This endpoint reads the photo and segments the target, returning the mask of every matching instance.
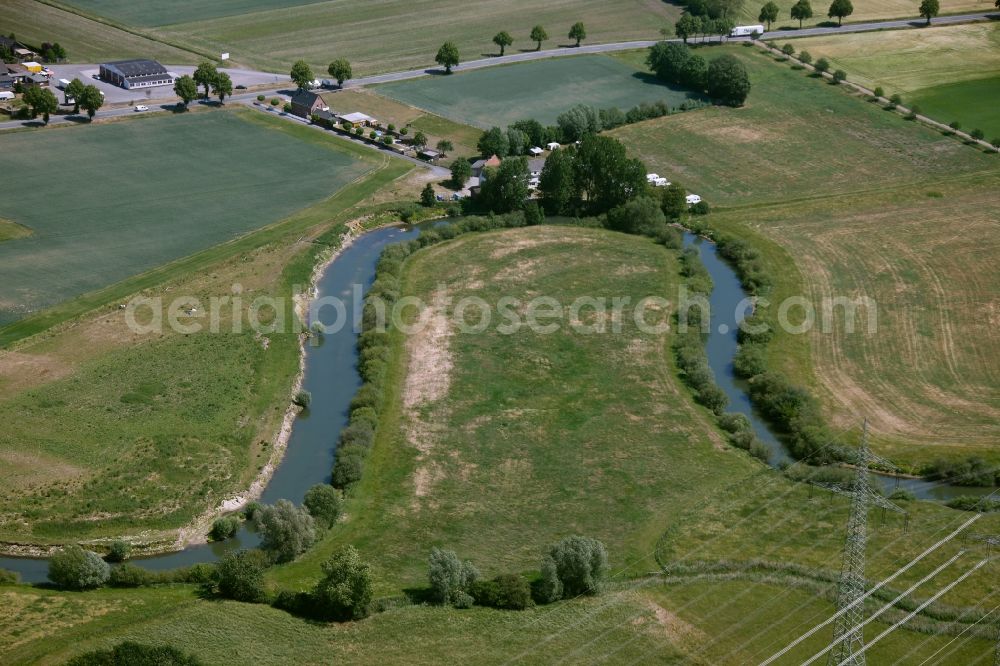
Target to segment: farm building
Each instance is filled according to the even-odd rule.
[[[321,96],[315,93],[300,88],[291,98],[291,112],[295,115],[303,118],[307,118],[320,111],[329,111],[329,107]]]
[[[431,149],[425,148],[418,153],[418,157],[427,161],[433,162],[437,160],[442,156],[440,152]]]
[[[174,84],[174,77],[157,61],[142,59],[134,59],[111,62],[100,65],[100,79],[126,89],[142,88]]]
[[[544,152],[543,148],[537,147],[532,147],[529,152],[533,157],[537,157],[541,156]]]
[[[486,168],[496,168],[500,166],[501,162],[500,158],[496,155],[492,155],[489,159],[482,159],[478,160],[472,164],[472,172],[474,177],[481,178],[483,173]]]

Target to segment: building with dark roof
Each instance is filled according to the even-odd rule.
[[[313,92],[304,89],[300,89],[291,97],[291,111],[293,114],[303,118],[307,118],[319,111],[329,111],[329,107],[321,96]]]
[[[161,64],[152,60],[138,59],[105,63],[100,65],[100,79],[126,89],[142,88],[174,84],[174,78]]]

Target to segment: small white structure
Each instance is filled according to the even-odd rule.
[[[698,195],[694,194],[690,194],[686,196],[686,201],[688,205],[694,205],[701,202],[702,198]]]
[[[654,173],[648,173],[647,175],[646,173],[647,182],[653,182],[661,177],[658,174]]]
[[[560,149],[561,145],[557,142],[551,142],[546,145],[547,150],[552,151]]]
[[[532,156],[537,157],[541,156],[544,152],[542,148],[538,147],[532,147],[529,151],[529,152]]]
[[[339,117],[341,121],[348,122],[357,125],[364,125],[369,126],[378,124],[377,123],[376,119],[371,117],[366,114],[359,112],[352,113],[341,115]]]
[[[656,187],[665,187],[670,185],[670,181],[664,177],[659,177],[652,183]]]
[[[730,37],[743,37],[750,36],[754,34],[761,35],[765,32],[764,25],[759,25],[736,26],[731,30]]]

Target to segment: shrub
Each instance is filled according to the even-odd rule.
[[[915,104],[910,107],[910,110],[906,117],[907,120],[916,120],[918,115],[922,112],[918,105]]]
[[[1000,500],[985,497],[967,496],[959,496],[948,501],[944,504],[950,508],[966,511],[972,511],[984,513],[1000,511]]]
[[[350,451],[338,450],[332,474],[331,484],[335,487],[343,490],[348,488],[362,478],[364,465],[364,454],[353,450]]]
[[[783,54],[787,56],[791,56],[795,53],[795,49],[793,45],[789,43],[783,45],[781,50]]]
[[[264,581],[264,574],[270,563],[268,556],[263,551],[256,550],[243,550],[228,554],[221,559],[217,566],[217,585],[218,593],[223,597],[239,601],[255,603],[262,602],[266,596]]]
[[[845,71],[838,69],[833,74],[833,82],[839,84],[847,79],[847,75]]]
[[[107,583],[110,573],[110,567],[100,556],[93,552],[85,550],[78,545],[67,545],[50,558],[48,576],[49,580],[61,589],[74,590],[82,590],[98,588]]]
[[[733,364],[734,368],[734,373],[739,377],[748,379],[753,377],[766,371],[766,356],[765,351],[762,345],[754,344],[741,344],[734,358]]]
[[[708,203],[704,201],[700,201],[697,203],[692,205],[690,209],[691,213],[695,215],[707,215],[710,211],[710,207]]]
[[[238,518],[234,516],[225,516],[219,518],[214,521],[210,532],[210,536],[213,541],[222,541],[233,537],[237,532],[240,526],[240,522]]]
[[[977,141],[982,141],[986,138],[982,129],[976,128],[971,131],[970,134],[971,138]]]
[[[308,408],[311,403],[311,393],[307,390],[302,389],[298,391],[293,398],[293,403],[302,408]]]
[[[969,456],[964,458],[940,458],[934,461],[923,470],[924,476],[930,480],[947,482],[952,485],[990,487],[1000,480],[1000,472],[993,466],[989,465],[986,460],[978,456]]]
[[[311,595],[316,614],[323,619],[343,621],[360,619],[368,615],[373,593],[373,578],[370,566],[362,561],[356,549],[349,546],[335,554],[321,566],[324,576],[317,584]]]
[[[194,656],[184,653],[178,649],[171,646],[152,646],[126,641],[110,649],[96,650],[81,654],[67,662],[67,666],[200,666],[204,663]]]
[[[531,586],[524,577],[518,574],[503,574],[491,580],[485,580],[477,581],[470,586],[470,594],[476,604],[482,606],[511,610],[523,610],[533,605]]]
[[[720,415],[728,405],[728,398],[726,394],[723,390],[713,383],[701,389],[698,393],[696,397],[698,401],[717,415]]]
[[[666,220],[658,202],[649,196],[640,196],[624,204],[614,208],[607,213],[606,224],[608,228],[626,233],[652,236],[666,225]]]
[[[879,86],[874,89],[873,93],[876,98],[884,98],[885,96],[884,89],[880,86]]]
[[[123,540],[119,539],[114,541],[111,545],[105,559],[110,562],[123,562],[131,556],[132,548],[130,544]]]
[[[747,416],[741,413],[725,413],[718,416],[718,421],[720,428],[730,433],[745,432],[751,431],[751,424]]]
[[[0,585],[4,585],[15,584],[19,582],[19,574],[16,572],[3,569],[0,569]]]
[[[904,488],[896,488],[887,498],[894,501],[916,501],[916,495],[912,492]]]
[[[897,93],[890,96],[888,108],[893,109],[902,104],[903,102],[901,95]]]
[[[362,127],[358,127],[354,128],[353,133],[354,135],[358,137],[362,137],[364,132]]]
[[[156,575],[138,566],[129,563],[125,563],[118,566],[111,568],[108,583],[111,587],[122,588],[132,588],[139,587],[151,584],[157,581]]]
[[[328,528],[335,524],[341,512],[341,500],[340,493],[329,484],[316,484],[307,491],[304,500],[304,505],[316,522]]]
[[[563,594],[563,586],[558,574],[558,568],[554,559],[550,556],[544,556],[541,566],[541,576],[535,588],[535,599],[540,603],[551,603],[562,598]]]
[[[811,54],[807,51],[803,51],[799,54],[798,58],[801,62],[808,65],[812,62],[812,58]]]
[[[822,74],[828,71],[830,67],[829,61],[826,58],[822,57],[816,61],[814,65],[814,69],[818,74]]]
[[[949,124],[950,129],[957,131],[961,130],[961,125],[958,121],[954,121]]]
[[[469,593],[472,586],[479,577],[479,572],[470,561],[461,562],[454,551],[433,548],[428,559],[428,577],[431,600],[441,604],[454,603],[460,593]]]
[[[550,547],[548,555],[555,564],[558,578],[562,585],[562,596],[576,596],[582,594],[596,594],[607,569],[607,554],[604,544],[596,539],[580,536],[567,537]]]
[[[297,507],[288,500],[282,499],[272,505],[267,505],[261,508],[255,520],[261,535],[261,547],[277,562],[288,562],[293,560],[311,546],[315,540],[315,527],[313,519],[304,507]]]
[[[269,103],[273,106],[277,106],[281,104],[281,102],[280,98],[272,98]]]
[[[292,109],[292,105],[291,104],[286,102],[283,106],[282,109],[284,113],[291,113]]]
[[[254,500],[247,503],[242,512],[245,520],[254,520],[257,513],[263,506],[259,501]]]
[[[257,100],[262,102],[266,99],[265,95],[261,94],[258,94],[256,98]]]

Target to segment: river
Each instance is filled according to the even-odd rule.
[[[350,325],[334,333],[322,335],[318,345],[306,347],[304,386],[312,395],[311,407],[297,418],[284,458],[261,496],[261,503],[272,503],[282,498],[300,504],[307,489],[317,483],[329,482],[337,435],[347,422],[349,405],[361,382],[357,369],[356,333]],[[733,373],[733,360],[737,347],[737,305],[747,297],[734,271],[717,255],[715,245],[688,233],[684,245],[697,247],[714,284],[711,299],[711,329],[706,348],[709,363],[718,384],[730,398],[729,410],[747,414],[757,436],[771,449],[770,464],[775,465],[792,460],[783,444],[751,405],[745,383]],[[384,227],[359,236],[331,262],[317,283],[317,297],[338,296],[347,300],[356,284],[367,290],[374,278],[375,267],[383,248],[389,244],[416,237],[419,233],[417,228]],[[193,545],[181,551],[130,560],[151,570],[166,570],[198,563],[215,561],[231,550],[256,546],[260,540],[249,523],[245,523],[236,537],[222,542]],[[985,494],[992,490],[942,485],[922,480],[879,476],[887,493],[898,487],[908,489],[920,498],[939,500],[960,495]],[[47,581],[48,564],[45,558],[0,557],[0,568],[19,573],[23,582],[38,583]],[[329,307],[319,314],[324,324],[331,324],[334,314]]]

